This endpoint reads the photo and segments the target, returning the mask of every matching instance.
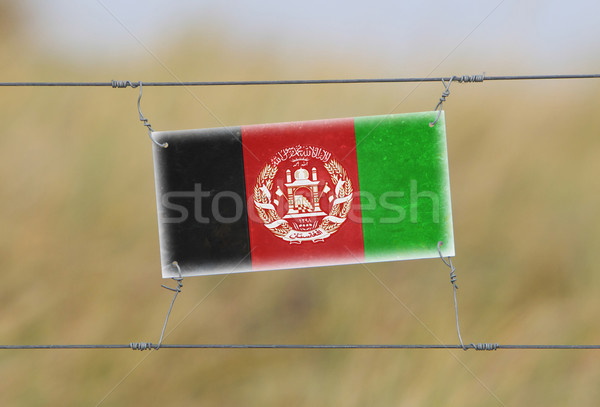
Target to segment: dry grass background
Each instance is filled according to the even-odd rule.
[[[137,90],[101,88],[2,88],[0,100],[0,268],[0,343],[9,344],[127,343],[133,341],[156,341],[172,294],[161,288],[151,145],[136,115]],[[599,342],[600,277],[596,262],[600,238],[598,162],[600,124],[597,120],[599,83],[593,81],[454,84],[446,108],[462,329],[465,342],[588,344]],[[502,405],[491,393],[508,406],[555,405],[597,405],[600,400],[600,354],[596,351],[499,351],[495,352],[349,350],[164,350],[150,354],[121,350],[0,351],[0,406],[95,406],[123,377],[127,377],[101,405],[328,406]],[[424,324],[444,343],[457,343],[447,268],[438,259],[367,265],[405,305],[406,309],[362,266],[267,272],[187,279],[170,321],[168,343],[437,343]],[[156,88],[145,89],[142,109],[156,129],[165,130],[283,121],[391,113],[432,110],[442,90],[441,84],[389,85],[192,88]],[[191,52],[186,42],[160,55],[184,79],[227,79],[301,77],[369,76],[369,63],[323,58],[294,67],[270,53],[232,51],[217,32],[205,32],[201,52]],[[76,64],[15,43],[5,36],[0,43],[2,80],[111,79],[172,80],[162,69],[144,65],[115,67],[99,59]],[[203,100],[219,121],[194,99]],[[12,65],[11,56],[28,64]]]

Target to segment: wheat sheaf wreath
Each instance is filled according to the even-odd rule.
[[[328,162],[324,163],[324,167],[328,172],[335,187],[334,191],[335,195],[329,215],[324,217],[319,226],[321,229],[329,234],[335,233],[346,219],[351,207],[353,190],[352,183],[345,170],[339,162],[332,158]],[[280,218],[272,202],[270,190],[273,186],[273,181],[278,171],[277,167],[270,164],[266,164],[257,177],[257,182],[254,188],[254,203],[258,215],[268,229],[282,239],[288,235],[293,229],[286,220]]]

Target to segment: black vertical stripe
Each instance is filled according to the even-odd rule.
[[[154,147],[154,156],[161,253],[163,268],[163,276],[172,276],[164,270],[173,271],[169,266],[174,260],[178,262],[184,273],[196,274],[244,271],[251,269],[250,249],[241,129],[240,127],[176,131],[154,133],[155,139],[161,143],[168,142],[168,148]]]

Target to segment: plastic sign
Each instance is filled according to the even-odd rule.
[[[444,256],[454,256],[450,193],[444,115],[433,128],[429,126],[437,112],[418,113],[193,130],[154,132],[153,137],[159,143],[168,143],[168,148],[154,147],[154,156],[160,243],[163,277],[177,276],[172,262],[177,261],[185,276],[437,257],[437,242],[443,241]]]

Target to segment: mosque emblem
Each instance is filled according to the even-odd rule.
[[[342,165],[332,157],[330,152],[315,146],[298,145],[281,150],[267,162],[258,175],[253,192],[254,205],[258,216],[266,228],[275,236],[292,244],[300,244],[304,242],[322,242],[333,234],[337,232],[346,220],[352,204],[353,190],[352,183]]]

